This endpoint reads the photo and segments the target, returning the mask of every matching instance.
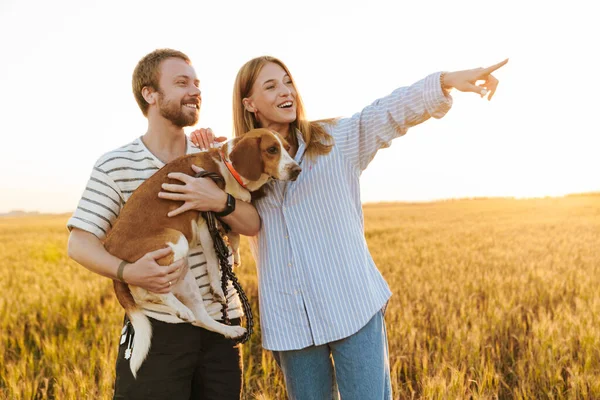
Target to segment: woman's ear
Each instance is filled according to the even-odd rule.
[[[254,106],[252,100],[249,98],[244,98],[242,101],[242,102],[244,106],[245,110],[251,113],[255,113],[257,110]]]
[[[142,95],[147,103],[151,105],[156,104],[158,97],[158,92],[147,86],[144,86],[141,91]]]

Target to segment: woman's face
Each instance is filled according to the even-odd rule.
[[[273,63],[268,63],[264,65],[252,87],[251,95],[243,100],[244,105],[247,110],[253,113],[258,112],[258,119],[262,127],[268,127],[275,124],[290,124],[296,120],[296,92],[291,79],[280,65]]]

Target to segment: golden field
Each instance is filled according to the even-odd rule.
[[[592,194],[542,199],[481,199],[412,204],[399,203],[364,206],[366,235],[373,257],[394,292],[386,316],[394,397],[398,399],[600,399],[600,195]],[[111,282],[84,269],[69,259],[65,251],[68,235],[65,225],[68,216],[0,217],[0,399],[111,399],[116,353],[123,313],[113,295]],[[284,399],[285,392],[281,377],[269,353],[261,350],[258,328],[249,344],[244,345],[245,387],[247,399]],[[259,318],[257,307],[257,283],[252,260],[245,245],[242,252],[244,266],[237,272]]]

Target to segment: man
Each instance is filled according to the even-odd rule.
[[[198,150],[190,146],[183,129],[198,123],[201,100],[199,81],[188,57],[179,51],[168,49],[158,49],[142,58],[134,70],[132,82],[134,96],[148,122],[147,132],[129,144],[103,155],[96,163],[79,204],[67,225],[71,232],[68,246],[69,256],[89,270],[112,279],[118,279],[117,271],[121,260],[107,252],[102,244],[124,204],[138,186],[165,164],[181,156]],[[116,367],[115,399],[240,399],[242,373],[239,347],[232,340],[184,322],[175,316],[173,311],[163,304],[144,310],[151,320],[153,331],[152,345],[148,356],[134,379],[124,352],[129,345],[129,335],[123,334]],[[183,259],[164,268],[155,261],[172,251],[168,248],[150,252],[122,271],[122,277],[125,282],[159,293],[168,293],[172,282],[176,282],[187,269]],[[226,208],[227,194],[217,187],[211,179],[190,177],[176,196],[186,202],[181,208],[220,212]],[[221,319],[221,304],[211,299],[206,269],[206,260],[200,247],[190,251],[187,263],[194,274],[204,298],[207,310],[214,319]],[[240,201],[234,211],[221,219],[235,231],[245,235],[256,235],[260,226],[260,220],[255,208]],[[234,289],[230,286],[228,302],[228,316],[235,324],[243,314],[240,301]],[[204,192],[200,200],[187,201],[197,191]],[[126,323],[122,333],[128,330]]]

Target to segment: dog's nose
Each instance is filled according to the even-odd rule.
[[[291,168],[289,173],[291,182],[292,181],[295,181],[302,170],[302,168],[298,165],[296,165]]]

